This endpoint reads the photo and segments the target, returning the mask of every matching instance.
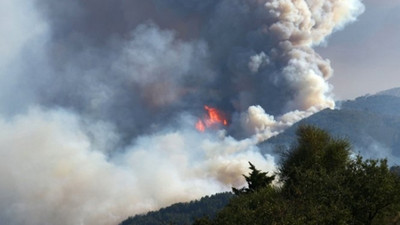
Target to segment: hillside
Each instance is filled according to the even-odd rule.
[[[388,90],[382,91],[376,94],[377,95],[388,95],[393,96],[400,97],[400,87],[396,88],[393,88]]]
[[[189,225],[193,223],[196,218],[205,217],[214,217],[216,213],[226,205],[232,197],[234,195],[230,193],[220,193],[211,196],[207,196],[200,199],[201,200],[192,201],[188,203],[178,203],[162,209],[158,211],[148,213],[143,215],[139,215],[129,218],[121,223],[120,225]]]
[[[365,96],[356,99],[338,103],[339,108],[333,110],[327,109],[313,115],[299,122],[284,132],[259,145],[263,152],[273,151],[282,146],[286,147],[295,140],[295,131],[300,124],[308,124],[316,126],[326,130],[334,136],[347,139],[351,142],[355,154],[359,152],[366,157],[379,158],[387,158],[391,164],[396,164],[400,156],[400,149],[397,147],[400,146],[400,89],[393,89],[381,92],[375,95]]]

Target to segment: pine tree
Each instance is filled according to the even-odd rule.
[[[232,191],[237,195],[245,194],[248,193],[252,193],[258,190],[269,186],[275,178],[275,175],[271,176],[267,176],[268,172],[261,172],[260,170],[256,169],[254,165],[250,162],[249,163],[250,167],[249,168],[251,171],[248,176],[244,175],[243,175],[245,178],[248,185],[247,189],[246,187],[240,189],[232,188]]]

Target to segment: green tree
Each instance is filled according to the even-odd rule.
[[[344,201],[345,197],[344,193],[348,193],[344,185],[344,173],[349,162],[350,148],[350,144],[345,140],[332,138],[326,131],[310,126],[301,126],[297,131],[297,142],[291,149],[284,153],[278,173],[282,183],[281,195],[290,203],[291,211],[289,211],[290,217],[299,218],[299,222],[305,224],[347,224],[350,220],[350,212]]]
[[[250,167],[249,168],[251,171],[249,175],[248,176],[244,175],[243,175],[248,185],[247,189],[246,187],[240,189],[232,188],[232,191],[237,195],[255,192],[256,191],[258,190],[269,186],[275,178],[275,175],[271,176],[267,176],[268,172],[261,172],[260,170],[256,169],[254,165],[250,162],[249,163]]]
[[[357,158],[350,163],[346,175],[346,184],[349,189],[349,194],[347,198],[347,203],[350,207],[353,217],[352,224],[359,225],[384,224],[384,221],[397,215],[399,211],[400,193],[400,181],[398,176],[390,171],[386,160],[363,160],[362,156],[357,156]]]
[[[396,175],[400,177],[400,166],[395,166],[391,167],[390,171]]]
[[[250,164],[251,173],[245,177],[249,184],[248,188],[237,190],[238,194],[223,210],[218,213],[216,218],[197,225],[233,225],[238,224],[271,225],[375,225],[396,224],[400,219],[400,179],[395,173],[390,171],[386,160],[363,160],[361,156],[350,158],[350,144],[345,140],[332,138],[327,132],[311,126],[301,126],[297,132],[298,141],[290,150],[285,153],[277,174],[280,178],[281,185],[277,187],[270,186],[271,180],[260,182],[253,181],[264,180],[267,174],[258,170]]]
[[[297,144],[287,151],[283,153],[281,165],[279,169],[279,176],[281,180],[285,185],[285,187],[296,192],[296,187],[302,182],[306,175],[308,178],[311,174],[305,174],[308,172],[319,173],[329,175],[333,175],[344,170],[349,160],[350,150],[350,146],[349,142],[345,140],[332,138],[327,132],[312,126],[300,126],[297,131]]]

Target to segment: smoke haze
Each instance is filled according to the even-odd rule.
[[[0,37],[0,177],[0,221],[12,225],[25,225],[116,224],[131,215],[148,211],[177,202],[190,200],[243,185],[240,175],[247,172],[248,160],[264,171],[273,171],[275,167],[274,154],[261,155],[256,144],[271,137],[299,120],[327,107],[334,108],[332,88],[327,81],[333,72],[329,61],[318,55],[312,48],[324,42],[326,37],[355,19],[365,9],[359,0],[297,0],[217,0],[213,1],[153,0],[126,1],[86,0],[57,1],[45,0],[5,0],[0,3],[0,13],[8,19],[0,22],[0,31],[6,35]],[[225,130],[210,130],[204,133],[197,132],[193,127],[206,104],[217,108],[229,115],[230,126]]]

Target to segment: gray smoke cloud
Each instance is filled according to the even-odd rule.
[[[262,170],[273,171],[275,167],[274,155],[260,155],[256,144],[277,134],[297,121],[327,107],[334,107],[332,88],[327,82],[333,71],[328,60],[318,55],[312,48],[324,42],[327,36],[355,19],[364,10],[360,0],[336,0],[231,0],[201,1],[165,0],[138,1],[74,0],[61,2],[46,0],[5,0],[0,3],[0,12],[8,18],[0,23],[0,30],[6,35],[0,36],[0,179],[0,221],[12,225],[25,225],[116,224],[127,217],[181,201],[186,201],[242,185],[241,174],[246,173],[249,160]],[[229,128],[201,133],[193,128],[198,118],[203,116],[203,105],[210,105],[224,111],[229,117]]]
[[[225,190],[232,185],[236,186],[242,184],[239,174],[247,169],[247,159],[267,170],[273,170],[274,162],[272,157],[266,158],[260,154],[250,141],[239,141],[226,137],[199,136],[197,131],[182,128],[178,131],[163,130],[151,135],[138,138],[132,145],[126,146],[124,153],[116,154],[111,158],[98,149],[101,145],[93,143],[81,126],[78,116],[63,110],[44,111],[38,108],[33,108],[27,113],[8,121],[0,120],[0,146],[2,158],[0,169],[1,184],[0,189],[1,209],[0,218],[3,224],[116,224],[131,215],[157,209],[179,201],[185,201]],[[107,141],[113,141],[113,135],[101,136]]]

